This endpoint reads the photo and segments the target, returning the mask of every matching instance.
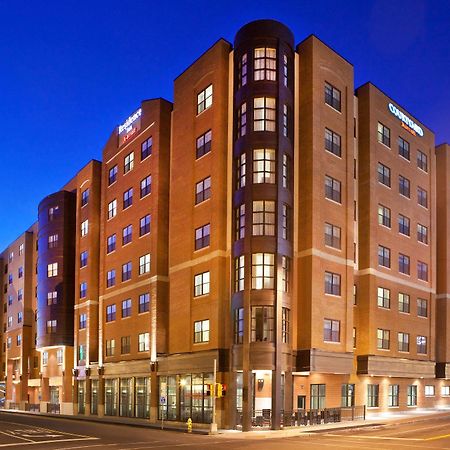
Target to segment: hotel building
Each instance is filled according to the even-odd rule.
[[[233,45],[221,38],[174,80],[174,103],[161,99],[144,100],[125,122],[114,129],[104,148],[102,162],[92,161],[60,190],[41,200],[37,223],[2,253],[2,376],[6,377],[7,407],[83,415],[135,417],[152,421],[192,422],[246,430],[266,421],[276,430],[292,411],[363,405],[375,412],[450,405],[450,342],[446,333],[450,321],[447,252],[450,159],[448,145],[435,146],[433,132],[370,82],[355,90],[353,65],[313,35],[296,45],[291,31],[277,21],[265,20],[248,23],[238,31]],[[226,395],[214,400],[214,381],[226,386]]]

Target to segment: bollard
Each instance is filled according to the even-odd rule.
[[[187,421],[187,431],[188,433],[192,433],[192,420],[190,417]]]

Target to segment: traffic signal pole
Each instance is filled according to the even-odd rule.
[[[213,388],[211,393],[213,398],[212,415],[212,422],[210,425],[210,434],[214,434],[217,433],[216,412],[216,389],[217,367],[217,361],[218,360],[214,359],[213,372]]]

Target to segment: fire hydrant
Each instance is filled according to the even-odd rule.
[[[192,420],[190,417],[187,421],[187,431],[188,433],[192,433]]]

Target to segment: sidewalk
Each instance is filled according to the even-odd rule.
[[[230,439],[259,439],[289,437],[319,433],[334,430],[334,431],[370,427],[376,427],[398,423],[411,423],[427,420],[432,416],[437,418],[442,415],[450,415],[450,408],[443,408],[441,409],[418,409],[393,413],[386,413],[368,414],[365,420],[331,423],[288,428],[280,430],[254,429],[250,432],[243,432],[236,430],[222,430],[221,428],[215,436]],[[61,419],[96,422],[98,423],[122,425],[187,433],[187,427],[169,422],[154,424],[145,419],[141,419],[121,417],[110,417],[78,416],[43,413],[37,413],[25,411],[0,409],[0,414],[2,411],[10,413],[33,416],[42,416],[57,419]],[[209,426],[206,424],[194,424],[192,432],[196,434],[209,434]]]

